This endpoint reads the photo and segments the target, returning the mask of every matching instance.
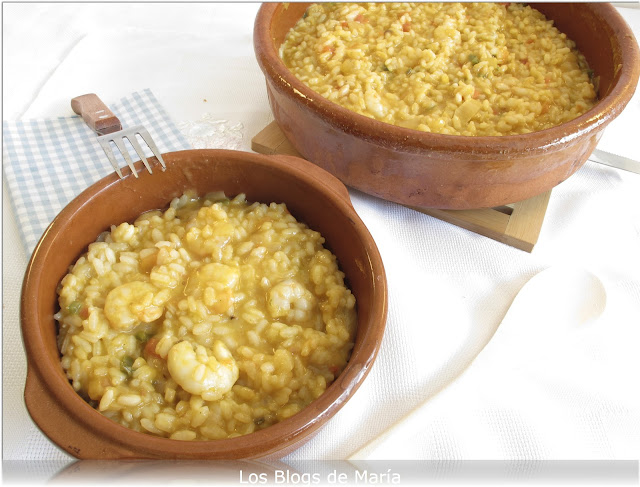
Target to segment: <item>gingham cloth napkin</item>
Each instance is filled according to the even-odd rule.
[[[97,140],[97,136],[78,115],[51,119],[3,121],[3,168],[11,200],[26,251],[30,255],[46,228],[60,210],[87,187],[114,171]],[[179,130],[150,90],[146,89],[140,92],[134,92],[118,101],[103,100],[120,120],[124,128],[141,125],[147,129],[162,153],[191,148],[189,143]],[[117,156],[121,166],[126,164],[119,152]],[[147,156],[152,156],[150,149],[143,145]]]

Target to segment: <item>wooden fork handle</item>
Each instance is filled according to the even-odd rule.
[[[96,94],[85,94],[71,100],[71,106],[74,112],[81,116],[87,125],[99,135],[102,135],[122,130],[122,126],[119,120],[99,98]]]

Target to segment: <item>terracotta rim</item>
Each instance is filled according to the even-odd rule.
[[[579,117],[555,127],[527,134],[499,136],[466,136],[426,133],[378,121],[351,111],[323,97],[305,85],[290,72],[281,60],[270,33],[274,14],[280,3],[266,3],[261,6],[256,18],[254,30],[254,45],[258,61],[263,71],[268,74],[267,79],[281,92],[295,99],[317,115],[330,121],[342,130],[386,146],[401,147],[403,151],[417,152],[428,149],[481,154],[521,152],[517,147],[531,147],[530,152],[543,152],[555,145],[584,135],[607,123],[619,114],[631,98],[634,92],[624,89],[637,82],[640,71],[640,56],[633,32],[611,4],[589,4],[589,8],[596,9],[608,22],[616,34],[621,48],[622,68],[620,76],[612,90],[593,107]]]
[[[22,288],[21,309],[21,324],[23,340],[27,353],[29,373],[35,372],[42,380],[42,384],[62,408],[76,416],[78,423],[88,430],[103,436],[107,443],[120,446],[140,453],[141,457],[174,457],[170,454],[179,444],[181,456],[196,458],[249,458],[262,456],[257,452],[266,451],[268,455],[289,448],[291,443],[313,434],[321,425],[322,420],[332,417],[361,385],[376,357],[381,344],[375,333],[382,335],[386,323],[387,307],[387,291],[384,267],[374,240],[352,206],[345,187],[335,177],[306,161],[304,163],[312,166],[308,172],[286,164],[289,157],[270,156],[234,151],[204,149],[163,154],[166,165],[175,164],[181,153],[188,152],[213,153],[249,159],[253,164],[275,166],[319,190],[326,199],[325,204],[335,205],[353,224],[369,259],[369,271],[373,285],[370,326],[367,326],[345,369],[323,394],[299,413],[263,430],[232,439],[201,441],[182,441],[152,436],[129,429],[105,417],[87,403],[74,391],[59,365],[45,353],[46,345],[39,326],[37,307],[31,305],[30,296],[40,296],[39,288],[42,268],[51,257],[51,246],[64,230],[65,224],[87,201],[121,182],[114,173],[95,183],[70,202],[58,215],[47,229],[34,250],[26,271]],[[143,171],[142,163],[138,162],[136,168]],[[51,327],[56,324],[51,316]],[[126,177],[133,177],[129,172]]]

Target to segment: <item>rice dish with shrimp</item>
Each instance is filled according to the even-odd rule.
[[[324,392],[346,366],[354,343],[356,324],[355,297],[346,286],[335,256],[323,247],[324,237],[293,218],[284,204],[248,203],[242,193],[231,199],[217,193],[200,198],[191,191],[173,200],[167,210],[143,213],[133,224],[123,223],[102,234],[74,264],[59,285],[58,340],[62,366],[74,389],[102,414],[135,431],[180,440],[211,440],[235,437],[260,430],[296,414]]]

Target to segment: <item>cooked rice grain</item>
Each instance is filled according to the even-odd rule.
[[[323,247],[323,237],[295,220],[283,204],[247,203],[243,194],[229,200],[213,194],[199,199],[192,192],[172,201],[167,211],[144,213],[134,224],[124,223],[103,234],[74,265],[62,281],[59,296],[60,312],[55,315],[60,325],[61,364],[74,388],[103,414],[129,428],[149,434],[181,440],[217,439],[251,433],[295,414],[320,395],[346,365],[354,340],[356,322],[355,299],[346,287],[335,257]]]
[[[462,3],[326,3],[312,5],[287,35],[280,51],[285,64],[298,79],[327,99],[358,113],[380,121],[426,132],[471,136],[494,136],[526,133],[546,129],[576,118],[596,103],[596,93],[587,62],[574,43],[539,12],[524,4]]]

